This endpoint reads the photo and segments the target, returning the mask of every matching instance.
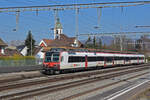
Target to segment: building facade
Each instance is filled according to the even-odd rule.
[[[5,49],[7,46],[7,45],[1,38],[0,41],[0,55],[5,55]]]

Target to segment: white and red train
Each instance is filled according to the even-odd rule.
[[[48,74],[53,74],[61,72],[59,71],[70,70],[84,69],[85,70],[91,68],[97,68],[111,66],[122,65],[139,64],[145,63],[145,56],[142,54],[123,53],[119,53],[101,52],[96,51],[80,50],[67,50],[60,48],[53,48],[52,50],[45,52],[45,56],[43,62],[43,71]]]

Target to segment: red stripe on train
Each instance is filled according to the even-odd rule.
[[[85,68],[89,67],[88,66],[88,58],[86,54],[85,59]]]

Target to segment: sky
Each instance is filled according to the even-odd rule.
[[[122,8],[102,8],[102,14],[99,20],[98,16],[99,10],[96,8],[83,9],[79,9],[78,21],[78,25],[79,29],[78,30],[79,34],[94,33],[112,32],[133,31],[150,31],[150,28],[135,28],[135,26],[139,25],[146,26],[150,26],[150,12],[149,14],[150,8],[150,3],[149,5],[145,5],[129,7],[124,7],[122,12]],[[19,18],[18,30],[17,31],[13,31],[16,27],[16,18],[15,13],[11,12],[7,12],[0,13],[0,38],[2,38],[5,42],[9,42],[13,40],[25,40],[29,30],[31,30],[34,38],[37,42],[37,43],[41,41],[43,38],[52,39],[53,39],[53,31],[50,29],[54,27],[54,11],[40,11],[37,16],[35,12],[21,12]],[[67,4],[88,3],[112,2],[127,1],[141,1],[139,0],[0,0],[0,8],[5,7],[13,7],[30,6],[34,6],[57,5]],[[63,11],[59,11],[58,14],[59,19],[60,17],[60,22],[62,23],[63,29],[64,34],[71,37],[76,36],[76,23],[75,10],[65,10]],[[85,40],[86,37],[79,37],[80,40]],[[131,35],[133,36],[128,36],[133,38],[137,38],[137,36]],[[99,29],[95,29],[96,25],[97,26],[101,27]],[[150,0],[146,0],[144,1],[148,1]]]

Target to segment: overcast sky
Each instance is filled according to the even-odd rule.
[[[123,12],[122,13],[121,8],[103,8],[102,11],[102,15],[99,23],[98,16],[98,12],[96,8],[84,9],[80,9],[79,12],[79,19],[78,21],[79,33],[93,33],[110,32],[131,31],[150,31],[150,28],[135,28],[136,25],[150,25],[150,5],[143,5],[139,6],[129,7],[123,8]],[[12,30],[16,28],[16,18],[15,13],[10,12],[8,13],[0,13],[0,36],[4,41],[8,42],[12,40],[23,40],[27,37],[28,30],[31,30],[35,40],[39,42],[41,39],[46,38],[53,39],[53,33],[50,29],[54,27],[54,12],[52,11],[40,11],[37,17],[36,12],[22,12],[20,13],[19,22],[19,29],[15,32]],[[137,0],[0,0],[0,8],[2,7],[33,6],[51,5],[60,4],[64,4],[83,3],[87,3],[95,2],[97,3],[104,2],[131,1],[139,1]],[[63,10],[65,11],[60,11],[59,10],[58,15],[62,24],[64,33],[65,34],[69,36],[75,36],[76,27],[75,22],[75,11],[73,10]],[[99,25],[100,29],[95,29],[94,27]],[[84,39],[86,38],[80,37],[80,39]]]

